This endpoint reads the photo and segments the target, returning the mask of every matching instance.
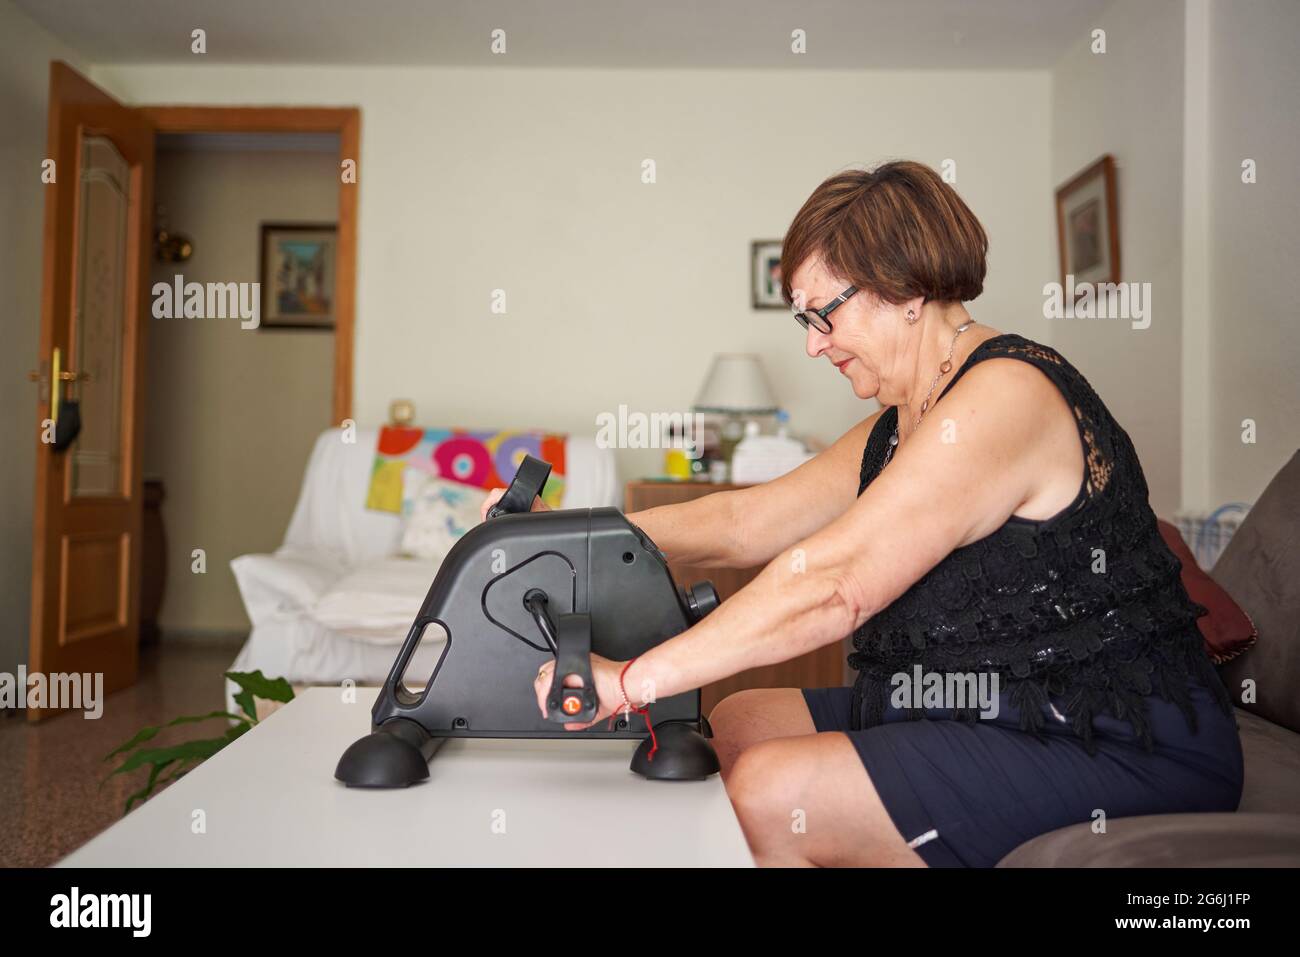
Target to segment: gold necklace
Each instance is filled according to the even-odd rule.
[[[912,427],[911,432],[915,431],[929,407],[930,398],[940,378],[952,370],[952,358],[956,342],[960,335],[974,324],[973,320],[964,323],[957,328],[951,341],[947,356],[940,365],[939,371],[934,378]],[[886,454],[882,467],[888,465],[899,442],[899,431],[897,423],[889,440]]]

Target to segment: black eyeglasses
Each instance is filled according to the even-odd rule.
[[[858,291],[856,287],[850,286],[824,307],[794,313],[794,318],[806,330],[810,324],[824,334],[831,334],[833,327],[827,316],[835,309]]]

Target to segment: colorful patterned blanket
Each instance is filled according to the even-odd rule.
[[[401,513],[405,471],[413,467],[446,479],[482,488],[508,485],[524,455],[529,454],[551,463],[552,471],[541,496],[544,503],[553,508],[560,507],[565,483],[565,435],[535,431],[478,431],[454,428],[424,429],[409,427],[383,427],[380,431],[366,504],[369,509]]]

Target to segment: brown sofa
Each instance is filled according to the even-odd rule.
[[[1218,669],[1236,701],[1245,768],[1243,796],[1236,813],[1152,815],[1109,820],[1105,834],[1094,833],[1090,823],[1077,824],[1035,837],[1005,856],[998,867],[1300,866],[1300,455],[1298,451],[1267,487],[1215,565],[1211,575],[1252,618],[1259,635],[1256,645]],[[1242,703],[1243,682],[1255,682],[1256,700]]]

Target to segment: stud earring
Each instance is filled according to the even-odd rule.
[[[914,324],[917,320],[916,314],[914,310],[909,309],[907,313],[906,321],[910,324]]]

